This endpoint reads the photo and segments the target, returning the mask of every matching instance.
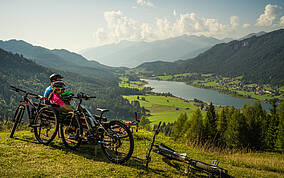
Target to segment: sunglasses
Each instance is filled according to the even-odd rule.
[[[63,88],[59,89],[55,89],[55,91],[65,91],[65,89]]]

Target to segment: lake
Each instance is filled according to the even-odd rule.
[[[154,80],[142,79],[148,82],[148,84],[144,86],[153,88],[152,92],[162,93],[166,93],[168,92],[178,97],[190,100],[197,99],[205,102],[208,103],[212,102],[214,105],[229,106],[233,106],[239,108],[240,108],[245,104],[249,105],[250,104],[254,104],[256,101],[234,97],[221,93],[218,92],[218,91],[200,88],[195,87],[188,85],[183,82],[167,81],[162,81]],[[271,105],[267,103],[261,102],[262,107],[268,110],[271,108]]]

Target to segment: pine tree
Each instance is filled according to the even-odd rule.
[[[268,118],[268,124],[267,122],[268,128],[266,129],[265,140],[266,148],[271,150],[275,148],[275,143],[276,145],[278,131],[279,119],[277,113],[277,109],[276,100],[273,100],[272,103],[272,108],[270,112],[270,114]]]
[[[174,139],[177,139],[183,136],[184,132],[184,126],[186,122],[188,119],[187,115],[185,114],[187,113],[181,113],[178,118],[173,127],[172,133],[172,137],[173,135]]]
[[[224,134],[226,130],[227,126],[227,116],[229,111],[228,107],[223,107],[218,116],[217,123],[217,133],[218,131],[217,140],[218,144],[223,145],[225,145],[225,141]]]
[[[204,129],[202,119],[202,114],[199,108],[198,109],[194,111],[190,120],[191,122],[191,127],[186,131],[185,135],[188,140],[189,141],[193,141],[198,142],[202,141],[203,137],[203,131]]]
[[[278,109],[279,122],[278,129],[279,131],[278,132],[276,146],[280,151],[284,151],[284,101],[282,101]]]
[[[212,142],[215,142],[217,135],[217,129],[216,116],[214,104],[210,103],[209,108],[207,112],[206,117],[204,120],[204,133],[203,138],[205,139],[204,141],[210,140],[208,141]]]
[[[228,123],[227,128],[225,132],[225,137],[227,146],[235,148],[238,148],[246,145],[246,139],[245,141],[246,133],[246,123],[243,116],[238,109],[234,109],[234,113],[233,113],[231,118],[229,120],[228,118]]]

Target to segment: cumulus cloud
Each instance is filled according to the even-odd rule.
[[[173,11],[173,12],[174,17],[175,16],[177,15],[176,10]]]
[[[284,28],[284,17],[283,15],[280,19],[279,26],[283,28]]]
[[[239,18],[235,16],[230,17],[230,21],[228,24],[224,24],[220,23],[217,19],[200,17],[194,13],[189,13],[181,14],[177,15],[175,11],[173,13],[175,20],[171,21],[167,18],[156,18],[153,23],[142,23],[135,20],[126,16],[120,11],[109,11],[104,13],[104,17],[107,24],[107,28],[99,28],[93,35],[97,42],[101,44],[112,43],[118,42],[122,40],[139,41],[151,41],[164,39],[172,37],[175,37],[186,34],[190,35],[223,36],[232,32],[239,26]]]
[[[233,28],[237,28],[239,25],[239,17],[235,16],[231,16],[230,19],[230,24],[231,24]]]
[[[242,27],[244,28],[248,28],[252,25],[250,24],[243,24]]]
[[[138,6],[143,6],[154,7],[154,4],[152,2],[144,0],[137,0],[136,3]]]
[[[257,20],[256,24],[254,25],[257,26],[263,27],[267,26],[271,26],[277,15],[277,12],[280,7],[276,5],[273,5],[270,4],[266,5],[263,15],[262,13]]]

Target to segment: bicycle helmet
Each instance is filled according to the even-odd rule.
[[[58,88],[65,88],[65,86],[64,82],[60,81],[56,81],[52,83],[52,87],[57,89]]]
[[[56,80],[64,78],[64,77],[59,74],[52,73],[54,74],[50,75],[50,77],[49,78],[51,82],[56,81]]]
[[[72,92],[68,91],[61,94],[61,99],[66,103],[68,103],[70,100],[70,98],[71,100],[74,95]]]

